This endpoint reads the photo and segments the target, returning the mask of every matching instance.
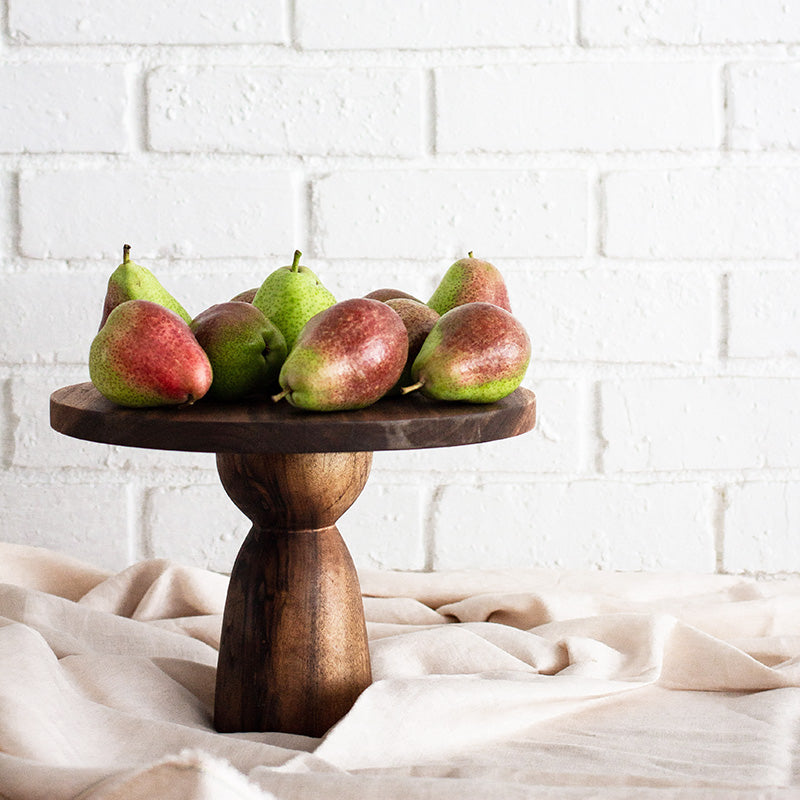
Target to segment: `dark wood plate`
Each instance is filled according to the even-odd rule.
[[[57,389],[50,397],[50,423],[56,431],[80,439],[110,444],[169,450],[226,453],[288,453],[347,452],[445,447],[503,439],[532,430],[536,417],[536,399],[532,391],[521,388],[497,402],[485,405],[430,401],[421,395],[384,398],[366,409],[342,412],[310,412],[296,409],[285,402],[275,403],[269,399],[237,404],[221,404],[201,401],[188,408],[167,407],[148,409],[129,409],[112,404],[88,382]]]

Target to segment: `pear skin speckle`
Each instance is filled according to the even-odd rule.
[[[314,315],[336,303],[335,297],[324,287],[315,274],[305,266],[299,266],[295,271],[289,265],[277,269],[266,278],[251,301],[282,333],[288,350],[291,350],[304,326]]]
[[[287,353],[285,342],[278,328],[264,316],[260,310],[248,302],[230,301],[212,306],[199,314],[192,322],[190,328],[210,360],[213,371],[213,380],[208,393],[209,398],[222,401],[239,400],[251,394],[266,394],[277,385],[278,374]]]
[[[168,292],[150,270],[134,262],[129,259],[129,249],[126,245],[124,260],[114,271],[109,278],[100,326],[102,328],[112,310],[124,301],[136,299],[147,300],[158,303],[176,313],[189,325],[191,317],[175,297]]]
[[[428,305],[442,315],[456,306],[471,302],[490,302],[510,312],[511,310],[507,289],[503,277],[495,266],[486,261],[471,257],[458,260],[450,266],[429,300]]]
[[[211,385],[212,373],[210,362],[186,323],[175,313],[155,302],[144,300],[129,300],[114,308],[91,344],[89,358],[90,379],[100,393],[116,404],[131,407],[143,407],[191,403],[205,395]]]
[[[293,406],[315,411],[349,410],[363,408],[377,401],[396,383],[406,362],[408,341],[406,329],[398,314],[381,301],[365,298],[355,298],[338,303],[314,316],[304,328],[281,369],[280,386],[289,393],[285,397]]]
[[[421,384],[420,391],[433,399],[479,403],[492,403],[513,392],[520,384],[526,372],[531,356],[531,347],[528,335],[521,323],[507,311],[491,303],[477,302],[458,306],[441,316],[423,344],[411,368],[411,379]]]

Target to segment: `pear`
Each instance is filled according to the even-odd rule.
[[[91,344],[89,359],[90,378],[100,393],[118,405],[136,407],[191,404],[206,394],[212,382],[212,369],[208,358],[184,320],[172,311],[153,301],[137,299],[124,302],[114,308]]]
[[[181,305],[161,284],[150,270],[130,260],[130,245],[123,245],[123,261],[109,277],[100,326],[102,328],[114,307],[127,300],[140,299],[156,302],[178,314],[187,324],[191,322],[191,317]]]
[[[407,293],[403,290],[391,288],[382,288],[380,289],[376,289],[365,295],[366,298],[371,299],[376,299],[384,302],[391,299],[397,299],[401,298],[414,300],[418,302],[423,302],[412,295]]]
[[[530,360],[531,348],[529,337],[520,322],[506,310],[487,302],[475,302],[457,306],[441,316],[426,339],[412,365],[411,374],[416,383],[403,388],[404,393],[419,389],[425,395],[434,399],[475,403],[492,403],[514,391],[523,379]]]
[[[279,380],[283,391],[272,398],[277,401],[284,397],[295,407],[317,411],[329,411],[358,409],[371,405],[388,392],[398,380],[406,362],[408,342],[406,329],[399,315],[382,302],[367,298],[355,298],[340,302],[316,314],[304,327],[281,369]]]
[[[248,302],[230,301],[214,305],[202,312],[192,321],[190,328],[208,357],[212,367],[213,379],[207,395],[209,399],[224,401],[240,400],[248,395],[272,391],[276,387],[279,372],[287,353],[286,343],[278,328],[257,308]]]
[[[230,299],[233,301],[238,301],[252,303],[253,300],[257,292],[259,287],[255,287],[247,290],[242,291],[232,298]]]
[[[383,301],[398,314],[406,328],[408,340],[408,353],[405,367],[397,383],[390,393],[399,393],[402,386],[406,386],[412,382],[411,373],[411,366],[429,333],[440,316],[436,311],[420,301],[407,298],[393,298]]]
[[[442,315],[456,306],[471,302],[490,302],[510,312],[511,310],[507,289],[503,278],[498,269],[488,262],[474,257],[471,250],[466,258],[458,260],[450,266],[429,300],[428,305]]]
[[[297,250],[291,265],[278,268],[266,278],[256,293],[252,303],[262,311],[266,317],[276,325],[283,335],[288,351],[292,349],[300,332],[307,321],[317,313],[333,305],[336,301],[334,297],[322,284],[314,273],[307,267],[300,265],[301,252]]]

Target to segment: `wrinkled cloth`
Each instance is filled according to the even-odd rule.
[[[527,570],[434,573],[360,572],[374,681],[340,722],[321,739],[278,733],[216,734],[212,720],[217,650],[228,577],[162,560],[142,561],[115,575],[46,550],[0,543],[0,796],[12,800],[139,800],[369,798],[412,800],[470,798],[721,798],[796,798],[800,792],[800,578]]]

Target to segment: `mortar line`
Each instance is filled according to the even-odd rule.
[[[587,44],[582,34],[582,27],[581,4],[582,0],[573,0],[571,10],[573,42],[575,46],[582,48],[586,48]]]
[[[18,258],[24,257],[22,250],[22,236],[20,191],[21,175],[21,169],[11,173],[9,184],[9,193],[8,201],[10,204],[8,211],[10,227],[10,240],[11,252]]]
[[[295,50],[300,50],[298,33],[297,28],[297,13],[295,0],[284,0],[284,16],[285,22],[284,31],[287,41],[287,46]]]
[[[606,212],[603,194],[603,188],[604,176],[598,168],[595,167],[587,171],[589,185],[587,203],[587,231],[586,254],[587,258],[604,258],[604,236],[606,224]]]
[[[424,75],[421,117],[422,148],[425,155],[435,158],[437,154],[437,101],[435,68],[431,66],[426,69]]]
[[[717,355],[719,360],[724,363],[728,361],[729,357],[730,311],[730,273],[724,272],[719,276],[718,285],[717,312],[717,328],[716,332],[717,342]]]
[[[423,572],[429,572],[435,571],[436,563],[435,519],[437,514],[438,508],[445,486],[441,484],[436,484],[430,492],[427,499],[427,507],[423,516],[423,551],[424,557]]]
[[[726,155],[731,152],[730,137],[732,126],[732,94],[730,90],[730,64],[722,63],[715,74],[717,98],[715,119],[720,129],[717,137],[721,154]]]
[[[132,153],[148,153],[151,149],[149,130],[149,93],[148,82],[149,70],[141,63],[129,64],[130,69],[128,107],[126,111],[128,122],[129,145]]]
[[[302,186],[302,191],[298,191],[298,205],[296,218],[297,220],[295,234],[296,240],[304,245],[299,249],[307,248],[307,257],[320,258],[317,250],[316,235],[314,217],[314,184],[315,176],[303,172],[301,176]]]
[[[126,490],[128,507],[127,512],[128,529],[127,534],[129,563],[134,563],[142,558],[149,559],[154,557],[154,547],[152,539],[152,532],[147,529],[145,517],[145,505],[146,493],[139,481],[134,481],[127,484]]]
[[[602,382],[598,380],[593,382],[591,386],[592,406],[591,405],[592,423],[592,440],[594,456],[592,465],[596,476],[602,476],[604,473],[604,458],[605,452],[608,446],[608,441],[603,434],[603,407]]]
[[[715,555],[715,572],[719,574],[726,572],[725,567],[725,513],[727,506],[727,487],[724,485],[717,485],[712,487],[713,496],[712,517],[712,530]]]

